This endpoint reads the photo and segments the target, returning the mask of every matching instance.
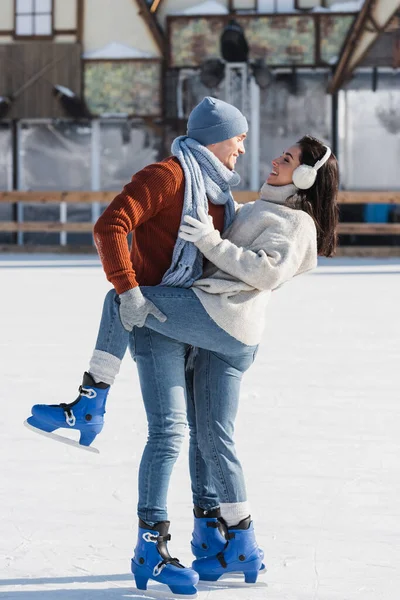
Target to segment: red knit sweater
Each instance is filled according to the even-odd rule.
[[[177,238],[183,207],[185,179],[181,165],[175,157],[170,157],[160,162],[149,165],[134,175],[132,179],[108,206],[94,226],[94,237],[98,252],[107,278],[113,285],[117,293],[120,294],[138,285],[156,285],[160,283],[164,274],[171,264],[173,250]],[[209,213],[213,218],[214,226],[222,233],[224,218],[224,205],[215,205],[209,202]],[[132,243],[129,249],[127,235],[132,231]]]

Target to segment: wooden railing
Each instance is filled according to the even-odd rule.
[[[34,192],[14,191],[8,192],[2,191],[0,195],[0,203],[6,203],[53,204],[61,206],[68,204],[79,204],[106,205],[116,196],[117,191],[98,192],[86,191],[54,191]],[[67,222],[65,218],[64,221],[0,221],[0,232],[24,233],[31,232],[59,233],[63,232],[74,233],[90,233],[93,229],[93,222]],[[400,191],[377,192],[367,191],[340,191],[338,200],[340,204],[400,204]],[[400,235],[400,223],[388,223],[340,222],[339,227],[339,234],[360,235]],[[400,255],[400,246],[378,246],[374,247],[360,246],[340,246],[338,254],[346,255]],[[4,244],[0,246],[1,251],[11,250],[15,251],[20,250],[73,251],[78,252],[83,250],[90,251],[94,246],[48,246]],[[238,203],[244,203],[258,198],[258,192],[240,191],[233,194]]]

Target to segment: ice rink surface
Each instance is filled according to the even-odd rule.
[[[300,276],[272,294],[267,324],[256,362],[245,376],[236,432],[238,451],[244,466],[258,543],[264,548],[268,573],[251,586],[236,578],[198,586],[200,600],[396,600],[400,593],[400,347],[400,260],[325,259],[314,273]],[[136,590],[130,573],[130,561],[136,537],[137,466],[146,437],[146,425],[134,363],[127,354],[120,375],[109,396],[105,428],[95,442],[101,454],[90,454],[34,434],[21,425],[35,402],[54,403],[73,401],[94,345],[104,294],[110,288],[95,257],[0,256],[1,385],[0,448],[0,598],[10,600],[124,600],[134,598],[172,598],[167,589],[151,582],[147,593]],[[190,564],[191,504],[186,443],[173,475],[169,497],[172,541],[171,554]]]

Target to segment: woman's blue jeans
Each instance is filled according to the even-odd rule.
[[[163,324],[150,315],[144,328],[135,327],[130,334],[123,327],[119,317],[119,298],[114,289],[106,294],[96,349],[112,354],[122,360],[128,345],[137,365],[142,394],[148,422],[148,437],[139,468],[139,485],[138,516],[149,523],[167,520],[167,495],[170,477],[184,437],[187,421],[190,429],[189,463],[194,504],[206,510],[214,508],[221,502],[243,502],[247,499],[243,472],[235,450],[233,439],[234,423],[238,407],[241,377],[253,362],[258,347],[243,344],[221,329],[209,316],[192,290],[173,287],[141,287],[142,293],[166,315],[167,319]],[[187,369],[187,358],[192,346],[199,349],[192,369]]]

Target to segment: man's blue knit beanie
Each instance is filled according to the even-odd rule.
[[[190,113],[187,125],[187,136],[196,140],[203,145],[208,145],[226,140],[244,133],[248,132],[248,124],[246,118],[236,107],[221,100],[211,97],[205,97]]]

